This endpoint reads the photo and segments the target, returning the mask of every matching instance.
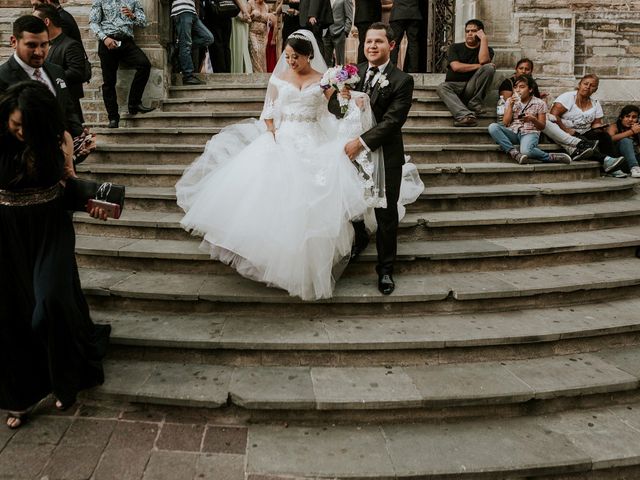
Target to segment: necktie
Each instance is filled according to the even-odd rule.
[[[367,74],[367,77],[365,83],[363,87],[363,92],[367,94],[369,94],[371,90],[373,80],[375,76],[378,72],[379,71],[378,67],[369,67]]]
[[[35,79],[43,84],[55,95],[55,91],[53,90],[52,89],[48,82],[46,81],[42,75],[42,72],[40,68],[36,68],[34,71],[33,76]]]

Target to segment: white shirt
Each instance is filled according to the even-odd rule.
[[[383,64],[378,67],[378,71],[371,82],[371,88],[372,90],[379,80],[381,75],[382,75],[390,62],[390,58],[389,60]],[[371,150],[364,141],[362,137],[358,137],[360,142],[364,148],[367,152],[371,152]],[[367,78],[370,74],[369,69],[368,69],[365,75],[365,83]],[[369,64],[369,68],[375,67],[373,65]]]
[[[14,58],[20,66],[25,72],[31,80],[39,81],[34,74],[36,68],[30,66],[24,62],[18,57],[17,53],[14,53]],[[46,73],[44,69],[40,67],[39,69],[40,71],[41,77],[45,82],[48,87],[52,93],[56,96],[56,91],[51,80]]]
[[[572,91],[561,94],[556,98],[554,103],[558,103],[564,107],[567,111],[560,117],[564,125],[575,130],[579,133],[584,133],[590,129],[592,124],[595,119],[604,117],[603,110],[598,100],[592,97],[591,100],[591,107],[587,110],[583,111],[575,104],[577,91]]]

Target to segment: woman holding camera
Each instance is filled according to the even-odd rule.
[[[74,404],[78,391],[101,383],[103,379],[101,359],[105,354],[110,327],[93,325],[89,315],[89,309],[81,288],[75,257],[75,236],[71,218],[63,203],[61,181],[73,175],[71,136],[64,131],[64,123],[58,103],[47,87],[37,81],[25,81],[10,87],[0,99],[0,400],[0,408],[7,410],[6,425],[13,429],[20,427],[25,421],[33,406],[50,393],[55,395],[57,408],[63,410]],[[91,213],[95,218],[107,219],[104,211],[95,208]]]

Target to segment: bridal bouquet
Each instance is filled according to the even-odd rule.
[[[338,91],[342,90],[345,86],[352,87],[360,81],[360,78],[358,74],[358,68],[352,64],[348,64],[343,66],[338,65],[327,70],[320,82],[321,87],[326,90],[332,87],[336,88]],[[343,98],[341,95],[338,95],[338,100],[341,107],[341,113],[346,113],[348,106],[348,100]]]

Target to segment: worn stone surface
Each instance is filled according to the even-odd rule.
[[[589,394],[598,393],[610,388],[615,385],[621,390],[637,388],[638,384],[638,378],[623,371],[591,354],[577,354],[579,355],[535,359],[515,362],[503,362],[506,368],[534,390],[536,398],[546,398],[557,395],[558,390],[565,394]]]
[[[194,477],[197,459],[197,455],[192,453],[180,452],[154,451],[151,455],[149,462],[145,470],[142,480],[174,480],[179,478],[190,479]]]
[[[248,431],[246,427],[226,426],[209,426],[206,430],[202,448],[203,452],[219,454],[244,454],[247,447],[247,439]]]
[[[247,367],[235,369],[229,386],[232,403],[245,408],[277,408],[314,409],[316,404],[310,369],[305,367]]]
[[[413,407],[421,405],[421,395],[404,369],[399,367],[391,368],[377,367],[379,368],[315,368],[311,369],[311,375],[318,408],[328,410],[344,408],[383,408],[393,405],[407,407]]]
[[[374,476],[382,480],[392,478],[396,475],[388,453],[384,437],[380,428],[373,426],[351,427],[329,426],[322,428],[255,426],[250,428],[247,451],[247,472],[248,476],[266,475],[335,477],[341,478],[348,477],[365,478]]]
[[[244,471],[245,455],[231,454],[217,454],[210,453],[203,454],[198,457],[196,468],[196,478],[223,480],[245,480]]]

